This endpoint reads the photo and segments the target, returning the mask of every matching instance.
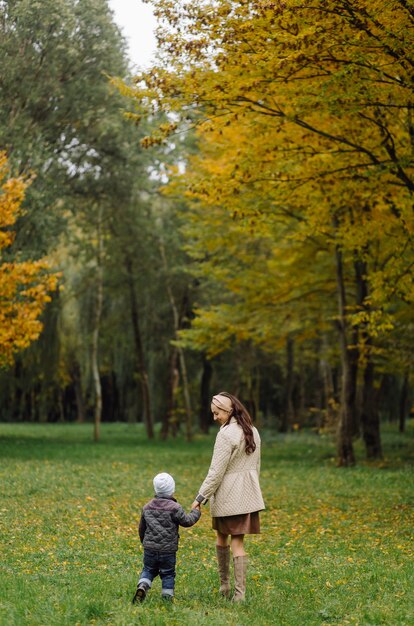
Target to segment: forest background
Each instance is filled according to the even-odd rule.
[[[260,426],[284,432],[308,428],[336,433],[338,465],[354,465],[354,439],[361,435],[368,458],[382,458],[381,425],[388,420],[403,432],[412,404],[414,222],[413,217],[413,32],[414,8],[407,1],[324,1],[311,5],[290,1],[152,2],[159,22],[157,65],[140,76],[132,76],[121,35],[105,0],[0,1],[0,146],[1,150],[0,241],[0,420],[22,422],[91,421],[98,441],[101,421],[144,422],[147,438],[153,438],[159,424],[162,438],[176,435],[180,428],[190,441],[196,431],[210,429],[210,394],[225,389],[241,397]]]

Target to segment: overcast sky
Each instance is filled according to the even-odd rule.
[[[152,56],[156,47],[154,32],[156,21],[153,15],[152,8],[149,4],[145,4],[140,0],[109,0],[109,6],[114,12],[115,21],[121,29],[129,47],[129,55],[133,64],[136,66],[144,68],[150,65]]]

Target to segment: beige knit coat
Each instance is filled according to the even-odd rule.
[[[253,427],[254,438],[256,445],[255,452],[246,455],[245,448],[245,440],[242,428],[238,424],[235,418],[231,418],[230,423],[221,427],[217,435],[210,467],[207,475],[199,490],[199,494],[203,496],[204,500],[210,500],[211,516],[218,517],[236,515],[258,511],[265,508],[259,483],[260,463],[260,437],[257,429]]]

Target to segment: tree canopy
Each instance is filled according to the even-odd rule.
[[[405,2],[325,1],[311,6],[298,1],[274,3],[266,1],[178,2],[154,1],[160,24],[158,39],[161,50],[159,66],[139,75],[130,95],[145,108],[149,104],[171,115],[171,123],[163,125],[143,143],[150,146],[185,128],[195,128],[200,153],[189,159],[185,173],[174,178],[169,190],[178,190],[189,199],[189,225],[186,231],[197,272],[211,286],[206,299],[201,301],[192,328],[183,334],[185,344],[206,350],[212,355],[228,348],[232,339],[238,342],[249,340],[271,350],[293,335],[298,342],[340,329],[338,347],[344,372],[342,405],[349,408],[345,428],[350,443],[355,428],[351,405],[355,400],[352,363],[367,371],[384,351],[388,335],[399,327],[413,301],[413,135],[412,115],[413,49],[413,12]]]
[[[255,418],[284,431],[310,425],[320,431],[338,429],[338,463],[348,466],[354,462],[353,441],[361,433],[369,458],[381,457],[380,419],[398,417],[401,430],[409,410],[412,370],[413,236],[412,11],[408,2],[324,1],[316,3],[227,0],[153,0],[158,27],[159,58],[153,67],[132,79],[125,53],[125,44],[105,0],[14,1],[0,2],[0,146],[6,150],[15,192],[25,187],[20,210],[15,196],[16,221],[5,226],[2,264],[51,263],[64,285],[35,319],[44,329],[0,374],[0,419],[40,420],[93,419],[98,440],[100,420],[143,420],[149,437],[155,436],[154,422],[161,421],[161,436],[174,435],[183,423],[190,441],[198,411],[201,430],[208,431],[211,388],[227,388],[244,400]],[[24,303],[26,288],[21,282],[8,300]],[[46,266],[32,285],[47,279]]]

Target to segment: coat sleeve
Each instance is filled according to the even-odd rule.
[[[146,528],[146,522],[144,512],[141,515],[141,516],[139,524],[139,534],[141,542],[142,543],[144,539]]]
[[[221,430],[217,435],[210,467],[207,475],[199,490],[199,493],[196,499],[205,504],[210,497],[215,494],[222,481],[231,458],[232,450],[231,442]]]
[[[181,526],[186,527],[190,527],[194,525],[199,519],[201,515],[199,508],[194,509],[193,508],[189,514],[186,514],[183,508],[180,505],[174,513],[174,518],[177,523]]]

